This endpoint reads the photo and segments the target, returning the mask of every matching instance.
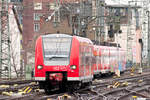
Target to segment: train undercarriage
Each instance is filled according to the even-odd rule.
[[[39,85],[40,89],[44,89],[46,94],[49,94],[53,92],[54,91],[60,90],[59,91],[59,92],[63,92],[68,91],[70,92],[80,89],[80,88],[85,86],[86,85],[79,81],[67,81],[67,74],[66,72],[60,73],[56,72],[50,73],[52,72],[48,72],[47,74],[46,72],[46,81],[39,81]]]

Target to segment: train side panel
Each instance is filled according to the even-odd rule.
[[[79,62],[80,60],[79,65],[79,76],[81,81],[83,82],[87,82],[91,81],[93,77],[93,73],[94,69],[92,62],[93,58],[93,47],[92,42],[89,42],[89,40],[84,40],[84,37],[82,41],[82,39],[79,40],[80,44],[79,49],[80,54],[79,55]]]
[[[110,70],[109,57],[110,52],[109,54],[109,48],[105,46],[101,46],[101,73],[108,73]]]
[[[39,65],[43,66],[44,65],[43,62],[43,55],[42,42],[42,37],[39,37],[36,42],[36,46],[35,55],[35,80],[38,80],[45,81],[45,73],[44,69],[37,69],[38,64]]]
[[[70,66],[71,66],[75,65],[77,68],[73,70],[69,68],[66,69],[68,69],[67,73],[68,71],[67,76],[68,81],[79,81],[80,80],[79,73],[79,42],[74,36],[72,39],[72,44],[70,56]]]
[[[110,47],[110,61],[111,65],[110,63],[111,68],[111,72],[115,72],[118,68],[118,62],[119,56],[118,58],[119,50],[117,53],[117,48],[115,47]]]
[[[88,82],[92,80],[93,76],[93,70],[94,70],[92,66],[92,59],[93,45],[91,43],[93,42],[89,42],[90,40],[88,39],[75,36],[74,35],[72,42],[71,54],[70,59],[70,65],[76,65],[77,67],[77,69],[75,70],[68,71],[68,78],[67,76],[68,81],[77,81]]]
[[[100,74],[101,70],[101,47],[99,46],[94,45],[94,49],[93,54],[94,55],[93,60],[94,74],[95,75],[96,75]]]

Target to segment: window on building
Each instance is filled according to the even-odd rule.
[[[10,2],[23,2],[23,0],[10,0]]]
[[[42,10],[42,3],[34,3],[34,10]]]
[[[41,16],[43,15],[40,13],[34,13],[34,20],[39,21]]]
[[[53,3],[48,4],[50,5],[50,10],[54,10],[55,8],[55,4]]]
[[[37,32],[40,30],[40,24],[38,23],[34,23],[34,31]]]

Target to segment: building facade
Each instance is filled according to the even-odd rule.
[[[23,0],[23,7],[24,5],[23,14],[23,49],[24,49],[22,53],[24,58],[24,62],[26,66],[27,62],[27,57],[32,54],[29,54],[26,52],[33,52],[34,50],[34,45],[30,45],[35,41],[34,37],[39,34],[40,26],[40,17],[42,17],[50,15],[53,10],[54,3],[49,0]],[[34,56],[33,54],[32,56]]]
[[[131,8],[127,5],[109,5],[105,4],[105,0],[100,0],[99,4],[101,4],[100,8],[97,4],[98,0],[95,0],[87,2],[83,1],[83,2],[79,4],[79,1],[75,0],[64,0],[63,2],[58,0],[58,2],[47,0],[24,0],[23,3],[24,8],[23,15],[23,46],[24,50],[23,52],[24,56],[25,64],[27,64],[27,58],[29,58],[31,54],[28,52],[33,51],[34,51],[34,45],[36,37],[37,36],[41,34],[46,34],[55,32],[59,31],[66,32],[66,29],[65,31],[63,27],[64,25],[69,32],[69,34],[72,34],[81,35],[85,36],[84,32],[86,32],[86,37],[90,38],[92,40],[97,40],[103,42],[109,42],[116,43],[118,42],[122,48],[126,49],[128,53],[127,55],[129,60],[131,60],[134,62],[139,63],[140,61],[140,52],[142,51],[139,51],[140,46],[138,41],[141,36],[141,30],[140,23],[138,15],[139,15],[139,11],[136,11],[137,8],[133,6]],[[71,15],[72,16],[65,17],[64,20],[60,20],[61,16],[60,18],[61,13],[57,13],[57,17],[53,18],[51,15],[55,12],[53,11],[58,9],[61,3],[66,3],[65,7],[67,7],[64,9],[70,9],[67,11],[71,11],[71,12],[76,11],[76,13],[70,13]],[[59,28],[54,28],[53,25],[57,23],[57,20],[60,24]],[[70,3],[75,3],[78,8],[72,10],[69,7],[73,8],[73,5]],[[115,32],[116,33],[111,34],[111,28],[113,28]],[[121,34],[117,34],[118,30],[122,30]],[[85,14],[89,14],[87,18],[85,18]],[[89,8],[88,9],[86,5],[89,4]],[[96,16],[100,17],[98,18],[94,17]],[[82,28],[84,29],[82,30],[78,30]],[[76,19],[76,22],[72,22],[75,21]],[[88,11],[86,10],[89,9]],[[44,23],[43,21],[44,18]]]

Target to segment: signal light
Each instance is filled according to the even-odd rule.
[[[113,30],[109,30],[108,33],[109,37],[112,38],[114,37],[114,33]]]
[[[70,68],[75,70],[77,68],[76,65],[72,65],[71,67],[70,65]]]
[[[42,69],[44,67],[42,65],[38,65],[37,68],[38,69]]]

